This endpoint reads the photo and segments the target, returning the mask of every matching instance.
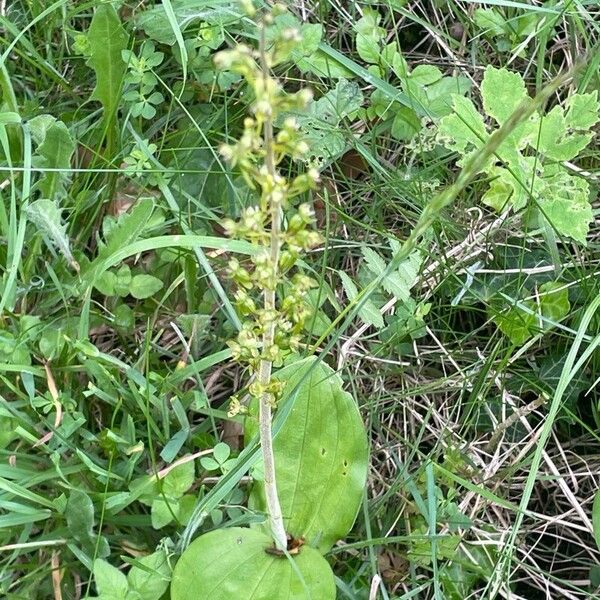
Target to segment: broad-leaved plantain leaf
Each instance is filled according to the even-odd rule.
[[[274,440],[277,485],[286,529],[294,538],[304,537],[308,543],[324,553],[339,539],[346,535],[354,523],[363,495],[368,465],[368,442],[363,422],[352,396],[343,390],[340,378],[330,367],[312,358],[285,367],[276,374],[276,378],[286,383],[281,403],[294,402],[291,412]],[[258,481],[251,492],[252,505],[264,510],[263,485]],[[250,438],[257,432],[256,406],[252,406],[246,427],[246,436]]]
[[[273,548],[271,539],[259,530],[242,528],[228,528],[210,532],[196,539],[181,556],[174,569],[171,587],[171,600],[335,600],[335,586],[332,571],[325,559],[313,548],[304,545],[297,554],[290,559],[268,553],[269,548]]]

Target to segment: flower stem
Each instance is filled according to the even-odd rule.
[[[264,489],[271,530],[277,548],[283,550],[287,548],[287,540],[280,503],[277,490],[272,433],[272,395],[264,391],[259,399],[259,430],[261,449],[264,467]],[[272,193],[272,187],[267,192],[267,204],[270,210],[270,260],[273,271],[273,281],[277,282],[277,275],[281,242],[281,218],[280,193]],[[273,144],[273,123],[270,115],[265,118],[264,127],[265,165],[274,185],[277,178]],[[264,356],[268,356],[274,342],[276,322],[270,319],[262,336],[262,348]],[[263,25],[261,32],[259,48],[262,74],[267,88],[269,77],[269,67],[266,59],[265,30]],[[260,363],[258,379],[261,386],[267,386],[271,380],[272,368],[272,361],[264,359]],[[274,287],[264,290],[263,297],[266,314],[272,314],[276,308],[276,292]]]

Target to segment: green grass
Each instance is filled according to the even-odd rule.
[[[600,484],[600,450],[598,274],[600,264],[598,223],[592,221],[585,246],[557,234],[534,210],[498,214],[480,201],[489,184],[485,174],[456,167],[457,156],[434,141],[439,118],[383,60],[378,71],[357,52],[358,22],[370,8],[381,12],[382,45],[397,43],[411,71],[424,64],[471,83],[465,93],[481,109],[479,89],[485,66],[505,67],[522,75],[532,96],[541,92],[549,109],[574,94],[600,90],[600,15],[597,3],[581,0],[554,2],[383,1],[350,3],[316,0],[291,6],[299,20],[323,26],[318,69],[309,70],[297,55],[276,71],[288,90],[311,86],[317,100],[336,89],[335,68],[353,83],[349,98],[360,105],[337,120],[317,115],[305,129],[335,152],[320,163],[322,186],[310,196],[325,243],[305,257],[303,268],[319,282],[307,347],[336,369],[359,405],[372,444],[369,479],[354,529],[326,555],[335,572],[338,597],[356,600],[415,598],[594,598],[600,584],[600,553],[593,530],[592,504]],[[161,3],[114,2],[129,50],[138,53],[149,38],[164,56],[153,70],[152,90],[163,94],[151,119],[137,115],[121,79],[113,92],[118,111],[108,118],[92,95],[96,80],[84,38],[100,2],[18,0],[0,5],[0,596],[12,600],[75,599],[98,595],[90,568],[98,556],[123,569],[162,547],[172,563],[195,536],[224,525],[245,526],[263,518],[248,506],[248,471],[258,458],[256,445],[242,447],[243,418],[227,416],[229,397],[247,382],[226,344],[240,327],[226,266],[231,255],[249,256],[252,246],[225,237],[221,222],[254,200],[238,173],[219,158],[219,144],[238,138],[247,111],[247,89],[235,79],[217,79],[210,69],[213,52],[241,41],[252,43],[253,32],[233,1],[209,1],[205,19],[186,21],[182,1],[169,1],[159,28],[143,20]],[[512,306],[540,306],[539,287],[555,280],[568,290],[568,314],[536,322],[527,340],[516,345],[498,326],[498,314]],[[141,484],[182,457],[195,465],[192,512],[169,509],[171,521],[158,527],[151,504],[165,497],[165,477],[151,490]],[[74,145],[67,163],[50,170],[39,149],[43,135],[39,114],[64,122]],[[589,183],[593,214],[597,221],[600,156],[597,136],[566,168]],[[409,301],[397,300],[381,283],[415,249],[421,259]],[[59,173],[51,198],[62,211],[53,233],[28,216],[49,173]],[[210,451],[220,440],[229,444],[237,461],[227,474],[205,471],[197,454]],[[414,108],[424,127],[411,141],[394,134],[392,120],[403,108]],[[493,9],[506,25],[503,35],[486,28],[477,9]],[[375,276],[365,264],[365,246],[384,257],[386,272]],[[138,280],[157,286],[149,295],[136,292],[122,265]],[[360,295],[351,301],[338,272],[343,271],[355,282]],[[364,321],[368,305],[383,313],[383,328]],[[368,115],[374,91],[388,109]],[[198,36],[207,19],[218,42]],[[79,269],[60,251],[65,239]],[[287,416],[280,410],[274,424],[276,432]],[[290,174],[306,168],[290,163]]]

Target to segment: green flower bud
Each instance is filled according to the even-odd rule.
[[[254,397],[258,398],[261,397],[265,390],[264,386],[257,380],[255,380],[249,385],[248,389],[249,393]]]
[[[298,215],[302,218],[303,222],[307,224],[311,223],[314,219],[314,213],[312,207],[307,203],[301,203],[298,208]]]
[[[226,415],[230,418],[237,416],[239,414],[248,414],[248,408],[242,404],[239,399],[236,395],[230,397],[228,410]]]
[[[251,315],[256,313],[257,309],[256,305],[254,301],[244,290],[241,289],[236,291],[234,295],[237,306],[242,315]]]
[[[298,253],[289,250],[285,250],[280,254],[279,266],[281,271],[284,272],[288,271],[292,267],[293,267],[296,262],[298,258]]]

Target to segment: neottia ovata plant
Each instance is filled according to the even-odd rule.
[[[319,285],[298,266],[302,254],[323,242],[315,228],[308,192],[318,184],[319,172],[311,168],[288,179],[279,168],[307,156],[310,149],[292,112],[304,111],[313,96],[307,89],[288,94],[271,71],[286,60],[301,37],[296,29],[281,26],[280,17],[285,9],[277,6],[269,13],[257,16],[251,6],[248,10],[257,21],[257,48],[241,45],[216,55],[217,68],[242,75],[253,99],[239,140],[221,147],[221,155],[242,174],[258,203],[243,210],[240,219],[224,222],[228,236],[251,243],[254,251],[248,263],[232,258],[228,270],[236,286],[236,305],[243,324],[237,338],[230,342],[233,358],[248,369],[248,382],[243,395],[252,399],[247,406],[240,395],[231,398],[230,414],[246,413],[246,436],[249,441],[258,433],[262,459],[255,471],[249,506],[267,514],[266,522],[257,528],[224,528],[198,537],[182,555],[175,569],[171,591],[173,600],[197,598],[294,598],[334,599],[335,591],[332,570],[321,555],[350,530],[358,511],[366,478],[368,447],[364,427],[352,397],[343,391],[337,374],[314,358],[300,358],[306,347],[302,335],[311,310],[304,300],[310,289]],[[292,407],[275,439],[272,430],[272,412],[287,402]]]

